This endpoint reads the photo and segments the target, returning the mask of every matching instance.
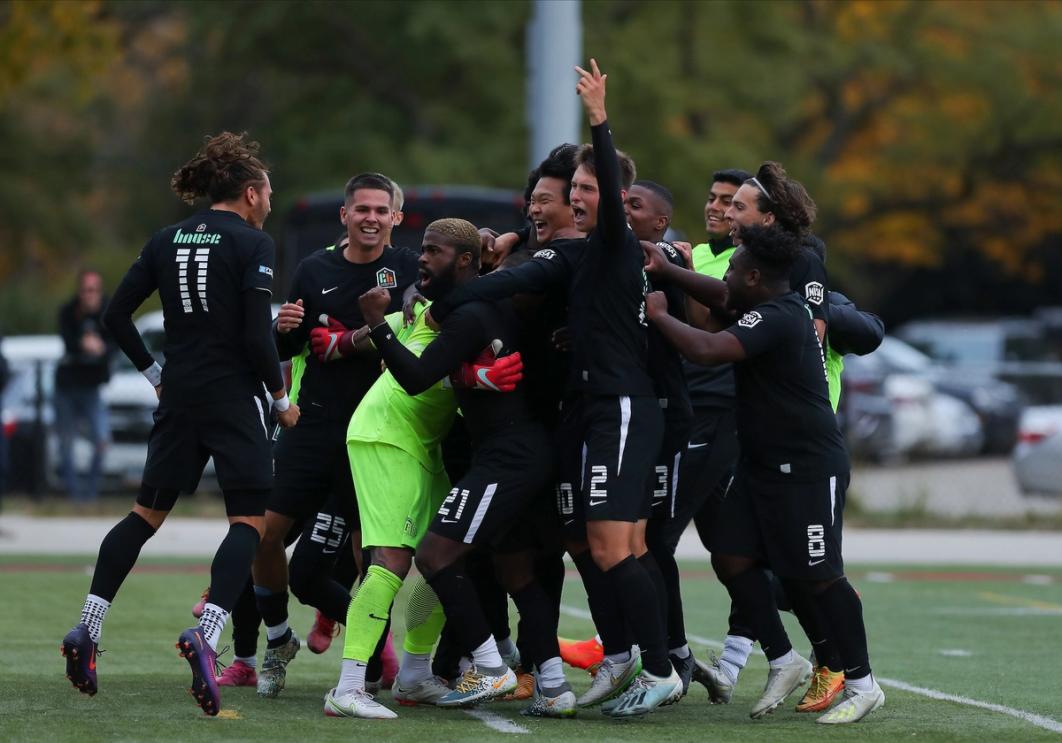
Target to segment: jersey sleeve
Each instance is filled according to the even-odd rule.
[[[790,288],[799,294],[811,309],[813,318],[826,322],[828,318],[828,311],[826,289],[828,285],[825,265],[816,253],[809,249],[805,248],[801,252],[793,271],[790,276]]]
[[[536,252],[530,261],[510,269],[496,270],[482,277],[466,282],[432,304],[431,311],[434,320],[440,323],[457,307],[473,301],[496,302],[519,293],[542,293],[555,286],[564,284],[570,272],[567,257],[563,252],[547,248]]]
[[[272,239],[268,234],[262,233],[262,239],[257,242],[251,252],[241,280],[241,291],[246,291],[254,289],[264,291],[271,295],[273,282],[275,261],[275,247]]]
[[[622,201],[619,163],[608,122],[606,121],[590,128],[594,153],[594,161],[600,197],[598,211],[598,228],[607,247],[612,250],[618,250],[624,243],[628,228]]]
[[[415,395],[426,390],[459,366],[462,361],[472,357],[487,344],[484,326],[480,313],[489,310],[485,304],[463,305],[453,312],[442,325],[438,336],[424,349],[419,358],[400,343],[388,324],[381,324],[372,330],[371,337],[389,371],[408,394]]]
[[[132,319],[133,314],[150,295],[157,289],[157,281],[152,263],[153,239],[145,245],[140,254],[128,270],[116,290],[103,315],[103,324],[138,371],[143,371],[155,363]]]
[[[308,312],[303,318],[302,324],[286,333],[279,333],[276,329],[276,322],[273,323],[273,335],[280,357],[286,359],[296,357],[302,353],[308,341],[310,329],[317,321],[310,317]],[[297,265],[288,294],[287,303],[294,303],[305,295],[303,285],[306,272],[305,259]]]
[[[790,342],[795,333],[800,332],[793,321],[793,316],[774,304],[768,303],[756,307],[745,314],[723,332],[728,332],[735,336],[745,351],[746,358],[752,358],[769,352],[785,343]]]

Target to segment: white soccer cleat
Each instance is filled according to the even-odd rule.
[[[415,706],[420,704],[431,705],[436,705],[439,700],[452,690],[438,677],[433,676],[419,681],[409,689],[403,687],[396,681],[392,691],[392,698],[402,706]]]
[[[750,712],[750,718],[758,719],[773,711],[784,702],[789,695],[807,683],[813,673],[813,669],[809,661],[794,653],[794,660],[778,668],[770,668],[768,678],[763,693]]]
[[[622,694],[632,683],[642,670],[640,653],[632,652],[630,659],[624,663],[614,663],[606,657],[600,665],[589,690],[580,697],[577,702],[579,707],[589,707],[609,700]]]
[[[553,718],[570,718],[575,717],[577,710],[576,697],[567,682],[555,690],[555,697],[544,694],[536,679],[534,687],[534,697],[531,705],[521,711],[523,716]]]
[[[695,666],[692,679],[705,686],[709,695],[709,703],[714,704],[728,704],[731,700],[735,685],[721,666],[719,660],[713,655],[711,665],[698,659],[694,659]]]
[[[504,671],[499,675],[481,673],[473,664],[458,680],[454,688],[436,702],[436,706],[443,707],[467,707],[495,698],[504,696],[516,689],[518,683],[516,675],[511,668],[504,667]]]
[[[680,699],[682,695],[682,679],[676,670],[672,667],[668,676],[664,677],[655,676],[644,670],[640,674],[623,694],[602,706],[602,713],[612,717],[633,717],[645,715],[656,708]]]
[[[337,695],[337,690],[333,688],[324,696],[324,715],[332,717],[343,717],[369,719],[395,719],[398,715],[377,702],[372,696],[362,689],[358,689],[343,695]]]
[[[843,700],[825,714],[817,718],[816,722],[823,724],[843,724],[857,722],[885,705],[885,695],[875,679],[872,690],[863,693],[847,685],[843,693]]]

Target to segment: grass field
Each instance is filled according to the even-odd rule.
[[[590,709],[573,721],[531,720],[518,715],[522,703],[494,703],[480,708],[474,715],[462,711],[396,707],[401,719],[387,723],[324,718],[321,697],[336,681],[340,656],[339,642],[323,657],[304,650],[289,668],[288,687],[277,700],[258,700],[253,689],[224,690],[222,717],[206,719],[183,690],[191,674],[172,646],[179,632],[192,623],[188,610],[207,580],[206,565],[197,561],[146,562],[130,577],[109,614],[102,643],[107,652],[99,659],[100,693],[92,699],[79,694],[66,682],[58,649],[61,638],[75,621],[88,585],[92,559],[5,556],[0,561],[0,581],[7,599],[0,620],[3,653],[0,665],[0,737],[5,740],[204,740],[203,736],[264,741],[351,739],[365,735],[393,740],[435,741],[505,739],[523,733],[575,740],[824,740],[857,737],[861,740],[1058,739],[1062,729],[1062,571],[947,568],[849,570],[863,597],[874,668],[888,696],[886,707],[857,726],[825,729],[787,707],[764,720],[752,721],[746,716],[766,677],[766,664],[758,652],[744,672],[732,705],[708,706],[705,690],[695,684],[683,703],[640,720],[617,723]],[[687,628],[695,653],[706,657],[724,633],[728,605],[725,594],[704,563],[683,565]],[[561,633],[582,638],[590,631],[579,581],[568,579]],[[293,626],[303,636],[312,622],[311,610],[293,604]],[[807,649],[796,622],[785,618],[797,650]],[[580,689],[587,687],[589,676],[568,668],[569,680]],[[958,702],[941,699],[940,693],[962,698]],[[390,706],[389,692],[380,699]]]

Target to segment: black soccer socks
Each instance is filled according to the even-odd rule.
[[[135,564],[143,545],[155,534],[155,529],[136,513],[131,512],[112,528],[101,543],[89,593],[111,602],[130,571]]]

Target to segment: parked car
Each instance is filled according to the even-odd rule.
[[[9,489],[39,493],[42,489],[60,490],[63,486],[59,469],[59,450],[58,437],[54,429],[54,380],[56,366],[64,351],[60,336],[9,336],[3,340],[3,351],[12,368],[12,378],[4,392],[3,416],[4,432],[10,443]],[[126,361],[124,368],[117,358],[110,380],[101,390],[101,398],[107,403],[113,440],[105,458],[102,485],[105,489],[139,484],[144,462],[147,437],[152,422],[151,415],[157,403],[154,392]],[[87,469],[92,456],[90,443],[79,437],[75,439],[73,451],[75,466],[80,470]]]
[[[986,441],[985,424],[990,423],[1002,430],[996,436],[1006,439],[1009,430],[1008,452],[1015,438],[1017,413],[1012,411],[1013,419],[1002,417],[999,424],[987,413],[995,410],[996,398],[1017,404],[1016,392],[1003,383],[989,379],[983,382],[949,378],[926,356],[910,346],[892,337],[886,337],[877,350],[864,356],[848,356],[842,381],[841,416],[853,456],[885,461],[914,456],[968,456],[983,451]],[[979,405],[989,411],[982,414]]]
[[[1022,493],[1062,496],[1062,406],[1034,406],[1026,409],[1022,418],[1019,430],[1019,440],[1012,457],[1012,468]]]
[[[1062,345],[1058,341],[1057,316],[1045,312],[1033,318],[1013,317],[972,320],[942,319],[913,321],[899,328],[894,334],[928,355],[935,361],[958,372],[957,376],[991,377],[1011,383],[1018,388],[1025,404],[1048,405],[1062,403]]]
[[[1009,454],[1017,440],[1018,425],[1024,405],[1021,395],[1015,386],[997,379],[986,373],[968,369],[958,375],[951,367],[937,363],[930,357],[916,348],[894,337],[887,337],[873,355],[875,363],[880,364],[883,370],[926,376],[938,391],[963,401],[977,414],[983,431],[982,454]]]

